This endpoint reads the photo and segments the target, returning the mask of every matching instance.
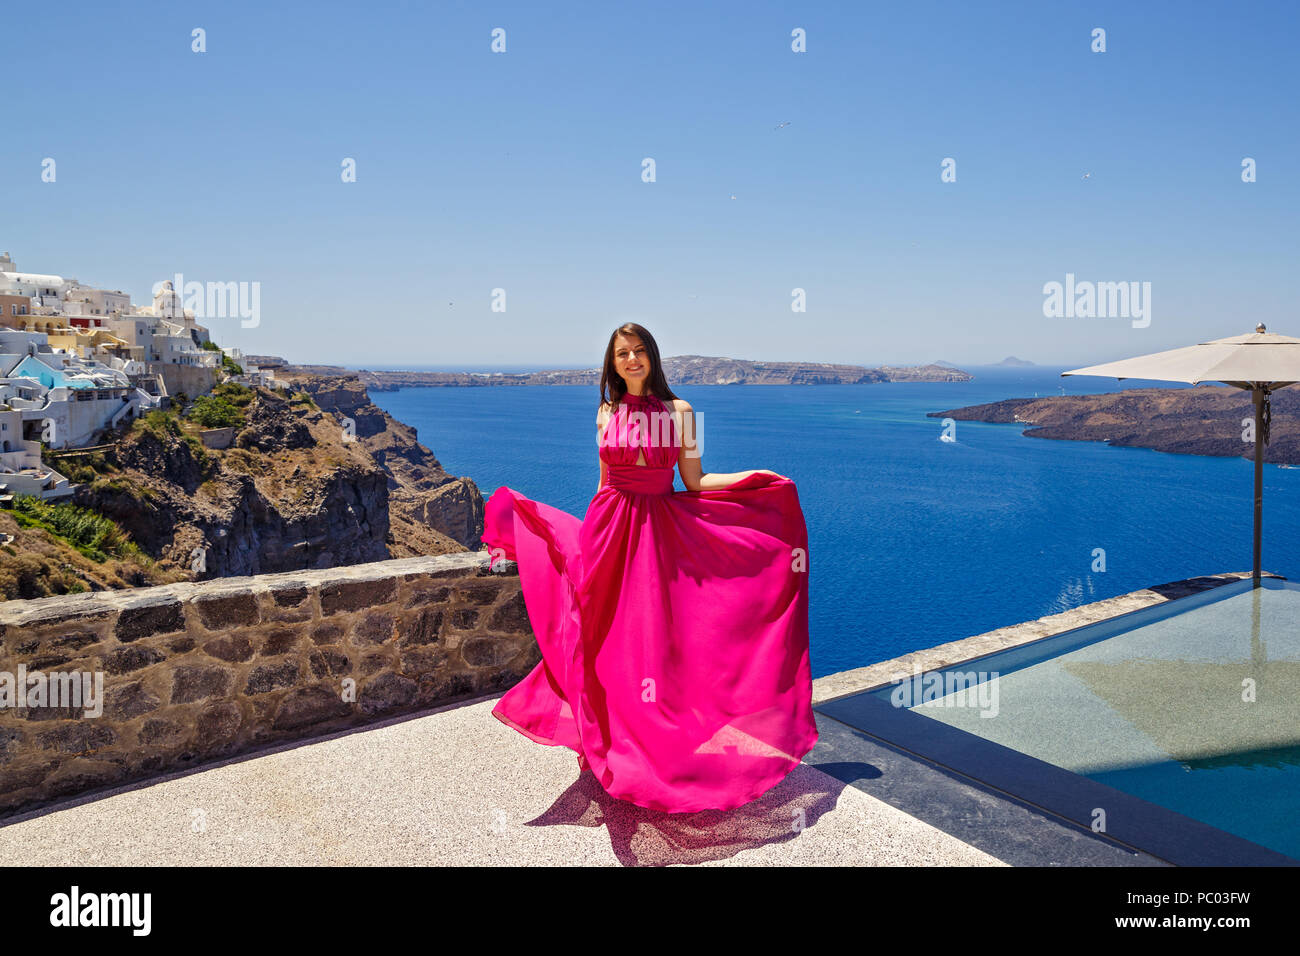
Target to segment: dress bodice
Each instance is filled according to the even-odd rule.
[[[607,465],[607,485],[641,493],[667,494],[672,488],[672,469],[679,457],[680,443],[673,408],[658,397],[626,394],[610,416],[599,443],[599,456]],[[644,455],[645,465],[637,465],[640,455]]]

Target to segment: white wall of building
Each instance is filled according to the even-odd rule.
[[[128,293],[78,286],[64,291],[63,297],[65,315],[83,317],[107,317],[116,312],[126,312],[132,307]]]

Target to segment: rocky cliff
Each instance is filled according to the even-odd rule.
[[[1052,439],[1104,441],[1117,446],[1140,447],[1174,453],[1254,458],[1254,445],[1243,440],[1243,420],[1255,417],[1250,392],[1226,386],[1202,386],[1188,389],[1135,389],[1095,395],[1018,399],[929,413],[929,417],[1027,425],[1026,436]],[[1300,386],[1275,392],[1272,399],[1271,442],[1265,449],[1264,461],[1300,465]]]
[[[168,415],[134,425],[104,456],[104,474],[79,486],[72,503],[111,518],[159,566],[189,571],[198,579],[340,566],[422,554],[443,554],[478,549],[482,530],[482,499],[472,481],[446,475],[430,452],[414,440],[414,433],[371,404],[355,379],[351,383],[305,382],[302,386],[312,401],[259,388],[230,449],[205,449],[182,419]],[[341,422],[342,412],[355,421],[355,433]],[[202,570],[194,569],[194,554],[202,553]]]
[[[115,470],[105,477],[80,485],[72,502],[111,518],[150,556],[164,565],[191,569],[199,579],[361,563],[386,559],[389,524],[386,473],[369,455],[338,440],[338,429],[317,409],[292,402],[273,392],[260,389],[233,447],[220,451],[206,449],[181,427],[138,426],[120,440],[106,457]],[[196,549],[202,549],[202,570],[193,568]]]
[[[340,427],[354,427],[357,442],[388,476],[388,509],[391,531],[388,540],[389,558],[445,553],[463,548],[476,551],[481,542],[485,503],[473,480],[448,475],[430,449],[418,442],[416,428],[397,421],[370,401],[366,388],[355,373],[329,376],[279,373],[278,380],[289,380],[293,386],[309,393],[322,411],[334,416]]]

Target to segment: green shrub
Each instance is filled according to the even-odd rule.
[[[241,408],[233,404],[226,397],[213,395],[196,398],[188,413],[188,419],[205,428],[242,427],[244,423],[244,414]]]
[[[252,388],[238,383],[227,382],[218,385],[212,389],[212,395],[225,400],[236,407],[243,408],[250,404],[255,399],[255,393]]]
[[[15,497],[12,515],[21,526],[41,528],[61,539],[92,560],[102,563],[110,557],[123,557],[138,553],[138,549],[116,523],[99,513],[64,502],[54,503],[29,495],[19,495]]]
[[[138,429],[150,432],[160,438],[164,438],[168,436],[179,437],[183,432],[175,412],[171,412],[153,409],[134,423],[132,427]]]

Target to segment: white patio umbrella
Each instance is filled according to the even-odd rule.
[[[1204,382],[1220,382],[1252,392],[1255,410],[1253,586],[1259,588],[1261,573],[1261,545],[1264,447],[1269,443],[1270,395],[1272,391],[1300,382],[1300,338],[1268,333],[1261,323],[1254,333],[1211,341],[1191,346],[1064,372],[1062,376],[1077,375],[1184,382],[1192,385]]]

